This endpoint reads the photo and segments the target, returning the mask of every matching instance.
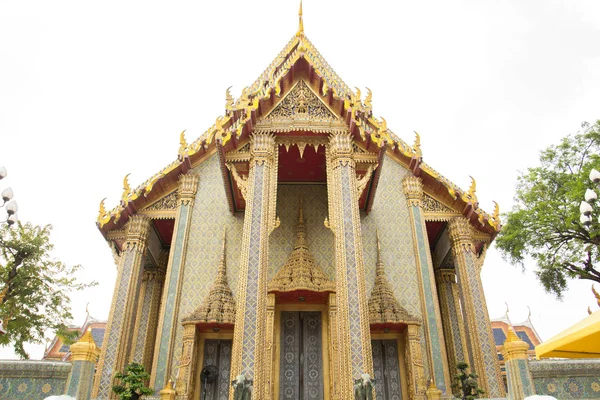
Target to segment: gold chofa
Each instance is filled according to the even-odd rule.
[[[220,264],[218,268],[216,279],[208,295],[201,305],[190,315],[183,320],[183,322],[192,323],[207,323],[234,324],[235,320],[235,301],[231,290],[228,284],[227,276],[226,255],[226,235],[224,232],[222,252]]]
[[[298,223],[296,230],[296,240],[295,245],[285,264],[277,273],[269,284],[269,292],[288,292],[300,290],[304,290],[316,292],[335,292],[335,285],[325,274],[321,268],[317,265],[313,256],[308,247],[308,243],[306,239],[306,229],[303,214],[302,203],[300,206]]]
[[[304,34],[303,18],[302,5],[302,0],[300,1],[299,14],[299,23],[298,30],[296,35],[299,36],[305,35]]]
[[[377,246],[377,258],[375,283],[368,302],[370,324],[398,323],[409,324],[418,324],[419,320],[408,313],[400,304],[394,295],[385,272],[384,264],[381,258],[381,252],[378,232],[376,236]]]

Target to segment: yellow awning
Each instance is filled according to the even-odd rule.
[[[600,311],[596,311],[586,318],[543,343],[539,345],[535,348],[537,358],[600,358]]]

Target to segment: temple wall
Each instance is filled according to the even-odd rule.
[[[410,172],[393,160],[385,156],[373,207],[367,216],[364,212],[361,216],[361,224],[363,239],[363,251],[367,293],[371,292],[375,278],[375,267],[377,258],[376,237],[376,229],[380,231],[381,254],[389,281],[393,288],[395,296],[403,307],[414,316],[423,319],[422,313],[418,274],[413,236],[409,211],[403,188],[402,180]],[[420,330],[425,376],[429,376],[429,358],[426,353],[428,348],[423,329]]]
[[[229,284],[235,295],[237,282],[243,223],[243,213],[232,214],[229,209],[217,155],[213,155],[191,172],[199,175],[199,183],[193,208],[185,259],[183,280],[180,297],[180,305],[176,320],[177,328],[171,363],[172,379],[177,374],[182,348],[183,327],[181,325],[181,320],[195,310],[207,295],[215,279],[220,259],[222,246],[223,228],[227,228],[227,269]]]
[[[64,393],[67,380],[72,367],[71,363],[65,362],[43,361],[26,361],[4,360],[0,362],[0,400],[13,400],[17,399],[28,400],[39,400],[54,395],[59,395]]]
[[[298,219],[300,196],[303,202],[303,213],[306,225],[309,248],[314,256],[317,263],[331,280],[335,280],[335,270],[334,237],[332,232],[324,226],[324,221],[328,214],[327,193],[326,185],[278,185],[277,202],[277,215],[280,219],[281,224],[271,235],[269,245],[269,281],[284,264],[293,248],[296,236],[295,232]]]
[[[547,395],[552,396],[560,400],[569,399],[600,399],[600,359],[590,359],[588,360],[553,360],[529,361],[529,368],[532,375],[536,391],[538,395]]]
[[[400,303],[408,312],[417,317],[421,317],[421,308],[417,270],[409,211],[403,189],[402,180],[409,172],[395,161],[385,157],[384,163],[377,189],[374,205],[368,215],[362,214],[361,218],[367,293],[371,292],[375,278],[376,252],[376,229],[378,229],[380,237],[382,256],[388,278],[394,290],[394,294]]]

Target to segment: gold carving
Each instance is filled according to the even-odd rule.
[[[227,278],[226,251],[226,239],[224,234],[221,258],[215,281],[206,298],[196,310],[189,316],[184,319],[184,323],[207,323],[234,324],[235,320],[235,303],[232,292],[229,286]]]
[[[408,201],[409,206],[416,206],[421,207],[423,202],[423,184],[421,178],[413,176],[408,176],[403,179],[403,187],[405,195]]]
[[[180,183],[179,190],[179,197],[181,204],[188,205],[192,206],[193,204],[199,181],[198,175],[194,174],[186,174],[180,176],[179,183]]]
[[[419,324],[419,320],[410,315],[400,304],[394,295],[385,272],[385,267],[381,258],[381,252],[378,232],[376,237],[377,245],[377,258],[375,283],[368,302],[370,324],[396,323],[409,324]]]
[[[363,176],[357,178],[357,185],[356,183],[358,199],[360,197],[365,189],[371,177],[374,170],[378,165],[376,164],[374,165],[369,165],[369,166],[366,172]]]
[[[267,115],[266,119],[301,119],[319,121],[328,121],[337,119],[336,115],[328,109],[326,105],[319,99],[303,80],[299,80],[297,83],[281,102]]]
[[[449,213],[456,214],[456,211],[453,210],[431,197],[424,193],[423,200],[423,211],[426,213]]]
[[[141,254],[144,251],[149,234],[150,223],[151,221],[148,217],[141,215],[133,215],[130,219],[127,225],[127,229],[125,249],[137,249]]]
[[[178,206],[178,196],[176,192],[174,192],[162,198],[156,202],[145,208],[144,207],[144,211],[154,211],[171,210],[175,210]]]
[[[474,252],[474,247],[472,237],[472,230],[470,226],[469,221],[465,218],[461,217],[457,217],[450,220],[448,224],[448,232],[454,249],[458,250],[459,252],[463,249],[468,252]],[[457,254],[455,254],[455,259],[459,258]]]
[[[226,166],[230,171],[234,180],[239,188],[243,198],[246,199],[247,193],[248,187],[247,189],[248,184],[247,177],[244,177],[240,175],[239,174],[236,167],[234,163],[226,163]]]
[[[476,183],[475,179],[471,176],[470,175],[471,183],[470,187],[467,193],[463,193],[462,198],[466,203],[474,204],[477,203],[476,188]]]
[[[180,146],[178,152],[178,156],[181,157],[185,156],[186,154],[185,152],[188,146],[188,144],[185,138],[185,130],[183,130],[180,135]]]
[[[409,364],[407,369],[408,375],[408,382],[410,398],[412,400],[425,400],[426,383],[422,355],[422,351],[419,333],[419,325],[408,325],[406,332],[405,357]]]
[[[306,237],[305,222],[303,216],[302,204],[300,206],[299,216],[296,231],[296,241],[293,249],[285,264],[275,275],[269,285],[269,292],[289,292],[299,290],[306,290],[316,292],[335,292],[335,284],[329,280],[321,268],[317,265],[313,256],[308,247]]]

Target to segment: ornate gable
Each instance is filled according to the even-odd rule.
[[[322,102],[303,80],[299,80],[296,84],[285,97],[266,117],[266,119],[293,119],[297,118],[318,121],[328,121],[338,119],[333,112],[329,110],[327,106]]]

